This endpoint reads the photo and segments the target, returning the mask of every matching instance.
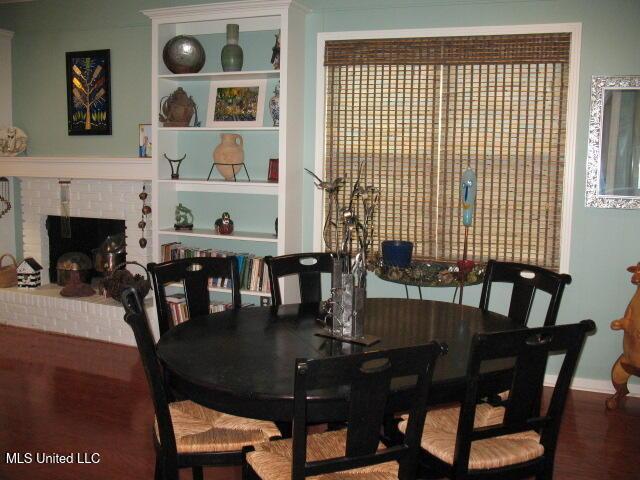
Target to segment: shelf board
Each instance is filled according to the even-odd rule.
[[[214,229],[195,228],[192,230],[183,230],[177,231],[171,227],[159,229],[159,233],[162,235],[209,238],[230,240],[237,241],[247,241],[273,243],[278,243],[278,238],[269,233],[257,232],[235,231],[230,235],[223,235],[214,233]]]
[[[158,132],[171,131],[187,131],[194,132],[217,131],[265,131],[263,132],[272,131],[279,131],[279,127],[275,126],[275,127],[266,126],[258,127],[244,127],[239,127],[158,127]]]
[[[157,75],[160,80],[182,81],[217,81],[241,79],[244,80],[257,80],[279,78],[280,74],[280,70],[262,70],[260,71],[249,71],[227,72],[196,73],[186,74],[167,74]]]
[[[241,295],[255,296],[260,297],[269,297],[272,295],[268,292],[265,292],[249,290],[242,289],[244,290],[240,290]],[[226,288],[214,287],[210,287],[207,289],[211,292],[230,293],[230,289]],[[170,283],[166,285],[175,288],[183,288],[183,284],[177,283]]]
[[[262,195],[278,195],[279,184],[274,182],[258,181],[240,181],[236,182],[221,180],[179,179],[175,180],[165,179],[161,179],[157,181],[161,184],[170,185],[177,191],[198,192],[223,193],[232,193]]]

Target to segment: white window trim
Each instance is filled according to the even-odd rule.
[[[581,38],[581,23],[558,23],[550,24],[446,28],[384,30],[332,32],[322,32],[318,34],[316,66],[316,97],[315,172],[321,175],[324,169],[325,97],[325,75],[324,58],[326,42],[332,40],[423,37],[495,35],[571,32],[567,108],[565,154],[560,249],[560,272],[569,273],[571,234],[574,186],[575,154]],[[313,251],[322,251],[323,192],[315,188],[314,193]]]

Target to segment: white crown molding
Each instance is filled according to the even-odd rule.
[[[42,157],[0,157],[0,175],[25,178],[58,178],[81,179],[114,180],[150,180],[152,176],[152,170],[151,159],[134,157],[115,157],[93,156],[79,157],[75,156],[61,157],[44,156]]]
[[[165,20],[173,22],[190,21],[196,16],[201,17],[200,20],[204,20],[216,18],[230,14],[236,16],[240,16],[244,15],[251,16],[259,14],[263,15],[274,14],[279,14],[291,7],[294,7],[305,12],[311,11],[306,7],[293,0],[239,0],[237,1],[224,2],[209,4],[202,4],[187,6],[171,7],[141,10],[141,13],[154,20],[160,21]]]
[[[2,29],[0,29],[0,37],[4,37],[11,38],[14,36],[14,32],[8,30]]]

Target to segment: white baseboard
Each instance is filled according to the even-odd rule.
[[[577,390],[600,393],[613,394],[614,390],[610,380],[598,380],[578,377],[574,377],[571,388]],[[640,385],[634,384],[629,384],[628,387],[630,392],[628,396],[635,397],[640,397]],[[557,379],[557,375],[545,375],[545,386],[554,386]]]

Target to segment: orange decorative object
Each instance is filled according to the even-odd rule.
[[[628,267],[627,270],[632,273],[631,282],[638,287],[625,311],[624,315],[621,319],[615,320],[611,323],[612,330],[624,330],[623,347],[623,353],[617,360],[612,368],[612,382],[616,393],[605,401],[607,409],[617,409],[620,399],[629,393],[627,385],[629,379],[632,375],[640,376],[640,262],[637,265]]]

